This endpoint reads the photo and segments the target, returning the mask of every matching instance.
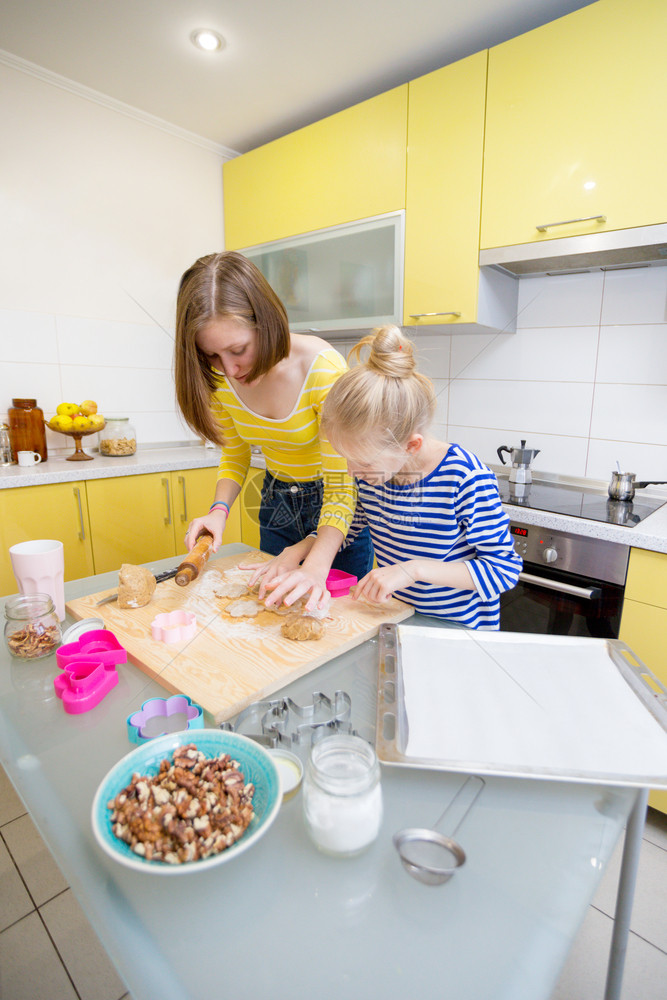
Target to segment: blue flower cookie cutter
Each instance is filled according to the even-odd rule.
[[[193,703],[189,697],[184,695],[175,695],[168,698],[152,698],[143,703],[140,710],[128,716],[126,722],[128,739],[134,744],[143,744],[158,736],[189,729],[204,729],[203,711],[201,707]]]

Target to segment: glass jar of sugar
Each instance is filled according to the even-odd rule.
[[[358,736],[335,734],[321,739],[313,745],[306,768],[303,789],[303,809],[306,829],[311,839],[320,850],[333,855],[355,855],[366,849],[376,838],[381,826],[383,811],[379,764],[374,749]]]

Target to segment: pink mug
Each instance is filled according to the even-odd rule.
[[[65,619],[64,579],[64,551],[63,542],[56,540],[34,540],[15,544],[9,548],[12,567],[21,594],[47,593],[52,597],[59,620]]]

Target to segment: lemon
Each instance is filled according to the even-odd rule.
[[[98,406],[96,402],[92,400],[84,400],[79,407],[79,412],[86,416],[90,416],[97,413]]]
[[[79,412],[79,408],[78,404],[63,402],[57,406],[56,411],[57,415],[65,415],[72,417]]]
[[[72,422],[73,430],[78,431],[82,431],[91,429],[91,423],[89,417],[82,415],[78,415],[73,417]]]
[[[71,416],[61,413],[54,416],[50,422],[51,427],[62,432],[70,432],[73,428],[73,420]]]
[[[97,413],[93,413],[89,418],[90,425],[91,429],[98,429],[103,427],[105,420],[104,416]]]

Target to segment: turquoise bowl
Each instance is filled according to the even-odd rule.
[[[112,767],[100,784],[95,795],[92,808],[92,825],[95,838],[104,852],[116,861],[136,871],[161,875],[175,875],[204,870],[229,861],[252,846],[268,829],[274,820],[280,807],[282,796],[280,777],[274,761],[264,748],[251,739],[236,733],[215,729],[184,730],[155,738],[131,751]],[[106,805],[128,784],[135,773],[152,777],[158,773],[161,761],[166,758],[171,760],[175,749],[186,744],[193,744],[208,757],[214,757],[227,752],[236,761],[247,782],[252,782],[255,787],[253,802],[254,817],[242,837],[235,843],[221,852],[205,859],[175,864],[147,860],[133,852],[129,846],[114,835],[111,828],[111,812]]]

